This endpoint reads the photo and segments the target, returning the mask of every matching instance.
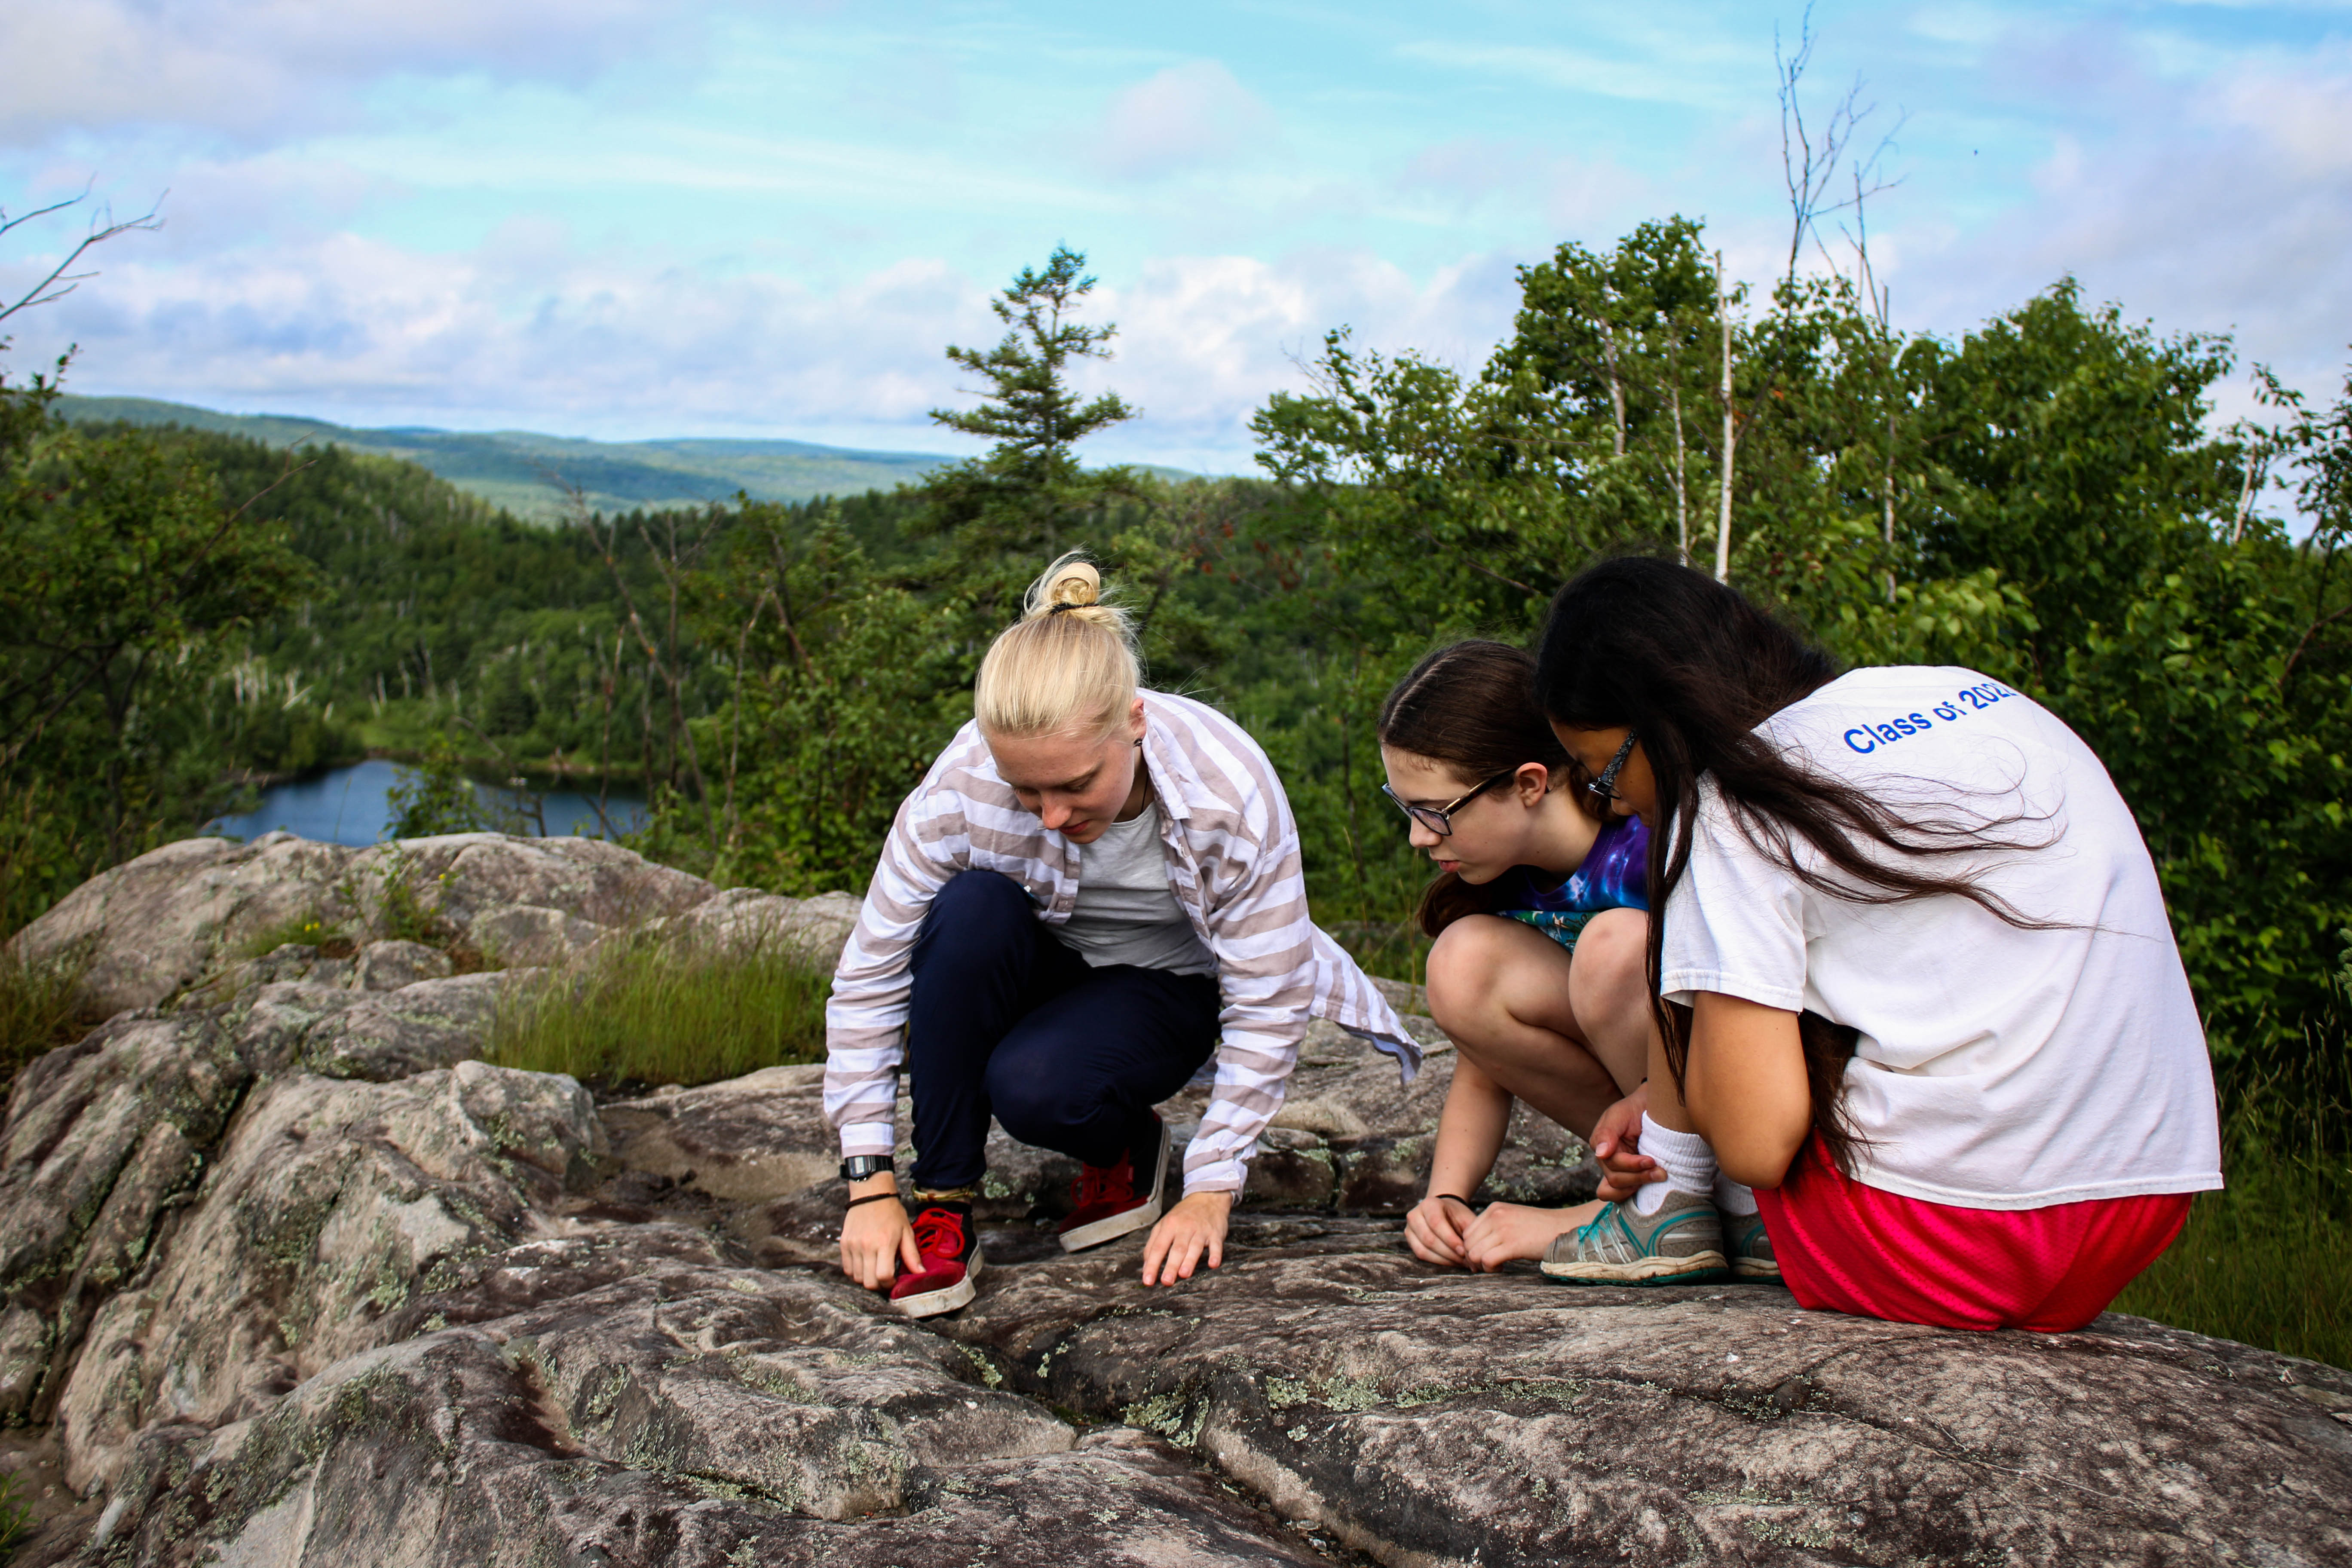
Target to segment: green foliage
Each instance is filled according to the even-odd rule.
[[[438,912],[438,893],[451,873],[445,870],[432,888],[434,898],[429,901],[420,883],[419,869],[408,854],[395,847],[384,854],[373,871],[376,886],[371,901],[358,881],[359,872],[351,873],[340,889],[346,900],[357,908],[372,901],[374,907],[373,929],[384,939],[447,948],[456,934],[450,922]]]
[[[224,799],[235,734],[215,722],[212,685],[255,625],[303,596],[312,579],[275,523],[225,503],[217,476],[168,442],[137,431],[77,431],[53,417],[55,381],[37,376],[28,384],[0,384],[0,929],[12,929],[89,873],[193,827]]]
[[[86,794],[71,783],[32,774],[9,781],[0,795],[0,931],[13,931],[110,861],[103,823]]]
[[[823,1010],[832,977],[829,967],[788,946],[703,950],[640,940],[603,943],[578,971],[557,972],[503,1004],[485,1060],[527,1070],[563,1072],[602,1086],[704,1083],[781,1064],[822,1060],[824,1045]]]
[[[1104,496],[1131,480],[1122,470],[1086,472],[1075,454],[1077,442],[1097,430],[1133,417],[1137,412],[1110,392],[1083,402],[1066,381],[1076,361],[1108,358],[1115,326],[1083,324],[1072,319],[1097,281],[1084,273],[1084,256],[1057,247],[1043,272],[1024,268],[990,307],[1009,330],[995,348],[984,351],[949,346],[946,357],[986,384],[982,406],[969,410],[933,410],[931,418],[944,426],[996,441],[990,453],[928,476],[921,487],[935,510],[931,527],[954,538],[969,566],[978,556],[1001,552],[1023,558],[1060,550],[1071,526],[1092,512]]]
[[[901,799],[968,714],[969,653],[954,631],[955,606],[932,605],[876,568],[835,511],[803,520],[777,506],[752,502],[740,508],[721,564],[698,586],[698,615],[706,637],[735,644],[737,688],[728,712],[710,722],[706,754],[724,761],[726,836],[717,872],[798,895],[862,883]]]
[[[468,763],[503,777],[520,765],[559,774],[584,771],[639,772],[645,767],[648,719],[660,704],[643,680],[642,658],[625,634],[622,588],[650,596],[660,585],[651,545],[626,519],[614,520],[612,565],[592,528],[528,524],[488,507],[413,464],[329,447],[302,451],[299,468],[254,503],[255,514],[281,521],[293,550],[313,564],[328,591],[254,627],[250,654],[281,681],[298,679],[320,701],[358,721],[368,746],[415,755],[462,733]],[[219,474],[231,493],[268,483],[284,457],[259,443],[208,432],[163,433]],[[699,710],[724,690],[724,677],[704,658],[687,671],[688,702]],[[295,771],[288,756],[269,772]]]
[[[1759,320],[1729,322],[1731,397],[1720,395],[1725,323],[1695,226],[1678,221],[1645,227],[1605,257],[1571,246],[1521,275],[1525,301],[1513,335],[1475,381],[1412,358],[1358,357],[1333,333],[1314,397],[1277,395],[1255,420],[1265,464],[1294,499],[1292,540],[1325,549],[1340,579],[1375,589],[1325,643],[1356,654],[1335,694],[1343,734],[1293,796],[1355,824],[1347,782],[1373,766],[1369,703],[1429,643],[1478,631],[1523,637],[1559,583],[1606,550],[1676,549],[1703,494],[1719,516],[1727,455],[1732,458],[1730,574],[1853,662],[1964,663],[2014,682],[2066,718],[2103,757],[2148,837],[2217,1055],[2297,1045],[2318,1007],[2332,932],[2352,915],[2352,691],[2340,552],[2352,404],[2318,417],[2279,391],[2293,417],[2281,431],[2212,437],[2204,429],[2209,388],[2230,366],[2224,345],[2197,336],[2163,340],[2061,285],[1956,342],[1893,334],[1837,283],[1783,287]],[[2300,544],[2239,502],[2257,451],[2299,465],[2318,529]],[[1311,891],[1323,910],[1339,890],[1351,918],[1372,920],[1360,850],[1308,834]]]
[[[2347,963],[2327,1016],[2311,1025],[2305,1049],[2242,1053],[2221,1066],[2226,1188],[2198,1195],[2186,1227],[2167,1253],[2117,1298],[2115,1310],[2345,1367],[2352,1367],[2352,1050],[2347,1047],[2342,1003],[2352,991],[2352,963]]]
[[[387,804],[394,815],[384,837],[398,839],[489,830],[495,826],[447,736],[437,733],[430,739],[419,765],[402,769],[399,779],[387,793]]]

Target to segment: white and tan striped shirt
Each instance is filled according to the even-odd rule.
[[[1397,1058],[1404,1082],[1418,1070],[1422,1051],[1367,976],[1309,918],[1297,828],[1279,779],[1260,746],[1232,719],[1196,700],[1147,690],[1143,757],[1160,806],[1170,880],[1181,907],[1217,963],[1223,1008],[1213,1095],[1184,1160],[1186,1191],[1239,1191],[1258,1137],[1279,1109],[1309,1019],[1322,1016]],[[950,877],[971,868],[1000,872],[1024,887],[1045,925],[1066,922],[1076,902],[1082,849],[1020,805],[974,724],[966,724],[899,810],[835,978],[827,1015],[826,1118],[840,1131],[843,1154],[888,1153],[896,1145],[895,1105],[910,988],[909,954],[933,897]]]

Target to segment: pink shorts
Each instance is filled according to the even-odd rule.
[[[1837,1171],[1816,1135],[1796,1161],[1781,1188],[1755,1193],[1783,1278],[1801,1306],[1959,1329],[2066,1331],[2084,1326],[2165,1250],[2186,1223],[2192,1194],[2170,1194],[2091,1200],[2023,1210],[1979,1210],[1913,1199],[1853,1182]]]

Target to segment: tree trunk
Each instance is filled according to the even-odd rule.
[[[1670,398],[1675,431],[1675,489],[1679,563],[1686,566],[1690,563],[1690,544],[1686,477],[1686,448],[1677,379],[1670,387]]]
[[[1606,338],[1604,350],[1613,416],[1613,456],[1620,458],[1624,458],[1627,448],[1627,409],[1620,371],[1618,347],[1612,332]]]
[[[1888,415],[1888,437],[1882,481],[1883,514],[1883,537],[1891,555],[1885,576],[1885,595],[1890,605],[1895,598],[1896,579],[1891,557],[1895,541],[1895,491],[1893,479],[1898,427],[1895,405],[1890,401]]]
[[[1717,300],[1721,335],[1721,395],[1723,405],[1722,461],[1720,482],[1718,530],[1715,576],[1718,582],[1727,582],[1732,534],[1733,491],[1738,426],[1732,380],[1732,332],[1727,292],[1724,285],[1722,253],[1716,253]]]

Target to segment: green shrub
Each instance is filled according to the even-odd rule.
[[[562,1072],[600,1086],[706,1083],[780,1064],[816,1062],[824,1058],[824,1005],[830,986],[831,965],[782,947],[702,951],[644,941],[605,943],[579,968],[557,973],[514,995],[501,1010],[485,1059],[514,1068]]]
[[[436,731],[431,738],[419,764],[401,769],[400,780],[387,792],[387,806],[394,816],[384,834],[388,838],[400,839],[491,830],[496,826],[446,735]]]
[[[2183,1232],[2163,1257],[2120,1295],[2114,1309],[2187,1329],[2340,1366],[2352,1367],[2352,1057],[2339,990],[2337,1006],[2310,1027],[2305,1050],[2273,1047],[2259,1059],[2221,1058],[2225,1189],[2199,1195]]]

